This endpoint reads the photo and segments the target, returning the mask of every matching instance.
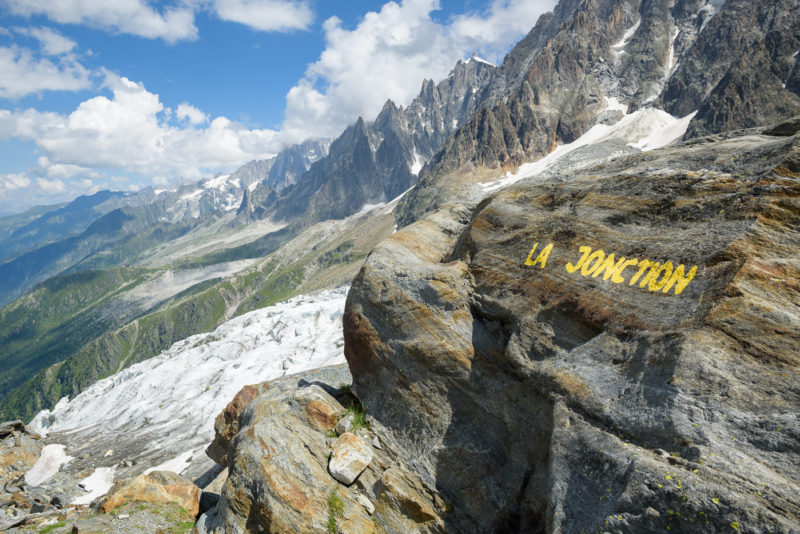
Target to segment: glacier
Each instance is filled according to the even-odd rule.
[[[102,480],[91,480],[91,495],[96,498],[99,488],[107,485],[108,473],[125,471],[120,466],[135,466],[128,475],[148,470],[168,468],[188,476],[198,476],[215,465],[202,452],[214,437],[213,420],[243,386],[325,366],[344,363],[342,321],[347,286],[311,295],[304,295],[233,318],[211,332],[192,336],[175,344],[158,356],[134,365],[96,383],[72,399],[62,398],[53,409],[40,411],[30,423],[31,430],[45,436],[51,453],[39,459],[48,464],[34,468],[36,484],[44,483],[64,465],[91,456],[91,466],[100,472]]]

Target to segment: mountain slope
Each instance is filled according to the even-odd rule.
[[[288,188],[280,195],[271,198],[260,207],[260,216],[281,220],[301,218],[311,221],[345,217],[356,212],[366,205],[389,201],[413,185],[422,164],[434,154],[457,127],[470,117],[481,102],[478,96],[492,77],[495,66],[474,58],[467,61],[459,61],[449,76],[437,84],[426,79],[419,94],[405,110],[388,101],[374,122],[368,123],[360,118],[331,143],[329,154],[312,165],[293,187]]]
[[[66,446],[68,464],[50,470],[55,481],[67,482],[61,489],[81,498],[83,492],[77,486],[81,472],[89,468],[112,469],[117,479],[157,468],[170,469],[196,479],[213,465],[202,451],[214,437],[213,420],[243,385],[343,362],[341,321],[346,291],[340,288],[313,296],[300,297],[231,319],[212,331],[192,336],[169,347],[152,359],[129,367],[96,383],[72,399],[64,399],[51,410],[40,412],[31,423],[31,429],[46,436],[48,444]]]
[[[96,300],[87,303],[77,297],[86,291],[91,277],[85,273],[56,278],[47,282],[35,293],[23,296],[0,312],[0,324],[8,325],[10,345],[5,357],[16,365],[8,371],[0,402],[1,418],[29,418],[41,409],[52,407],[62,396],[73,396],[97,381],[135,363],[148,359],[189,336],[209,331],[231,317],[267,306],[295,295],[334,287],[350,282],[371,248],[393,230],[392,204],[339,221],[327,221],[288,233],[281,230],[267,234],[266,238],[278,233],[274,239],[260,239],[258,247],[243,245],[241,251],[221,250],[218,256],[201,257],[183,256],[181,269],[147,268],[136,283],[125,287],[96,285]],[[39,337],[49,331],[18,327],[35,320],[45,306],[52,310],[61,332],[69,332],[74,343],[62,344],[57,337]],[[51,287],[65,287],[69,297],[56,307]],[[96,272],[92,276],[105,277],[117,271]],[[189,252],[195,248],[194,240],[183,243]],[[246,256],[255,259],[234,261],[231,256]]]

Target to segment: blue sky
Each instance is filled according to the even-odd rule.
[[[404,106],[413,98],[424,78],[442,79],[457,61],[476,53],[498,64],[510,47],[530,30],[539,15],[553,8],[555,0],[426,0],[333,2],[321,0],[114,0],[0,0],[0,213],[18,211],[35,204],[60,202],[101,189],[134,189],[149,185],[165,186],[180,178],[197,179],[220,172],[230,172],[247,161],[269,157],[286,145],[311,137],[334,136],[360,115],[371,121],[387,97]]]

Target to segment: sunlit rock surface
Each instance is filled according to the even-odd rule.
[[[443,519],[449,530],[469,532],[688,532],[753,531],[796,532],[800,527],[800,424],[796,413],[800,398],[800,148],[796,122],[784,128],[744,131],[615,160],[578,173],[521,180],[473,208],[452,206],[403,229],[376,248],[351,287],[344,316],[345,351],[354,379],[354,390],[366,407],[376,432],[450,505]]]

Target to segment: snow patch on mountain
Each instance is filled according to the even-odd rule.
[[[80,505],[88,505],[98,498],[106,494],[112,486],[114,482],[114,476],[116,471],[116,467],[101,467],[96,469],[93,473],[81,481],[80,485],[87,493],[73,500],[71,504]]]
[[[624,49],[629,41],[633,36],[638,29],[642,20],[640,18],[636,23],[625,31],[621,40],[614,44],[612,48],[620,52],[624,52]]]
[[[493,67],[497,67],[497,65],[486,60],[476,55],[474,55],[465,61],[468,63],[472,61],[489,65]]]
[[[561,160],[568,154],[584,146],[610,141],[623,142],[629,147],[644,151],[652,150],[663,147],[683,136],[696,112],[681,118],[677,118],[664,111],[652,108],[644,108],[625,116],[613,125],[596,124],[574,142],[558,146],[556,149],[537,161],[521,165],[515,173],[508,172],[501,180],[479,184],[484,192],[492,192],[517,182],[522,179],[539,175]],[[618,104],[617,99],[609,98],[609,106]]]
[[[73,458],[65,453],[65,446],[58,444],[50,444],[43,447],[39,458],[30,470],[25,475],[25,479],[26,483],[32,486],[36,486],[48,480],[59,471],[62,465],[69,463]]]

